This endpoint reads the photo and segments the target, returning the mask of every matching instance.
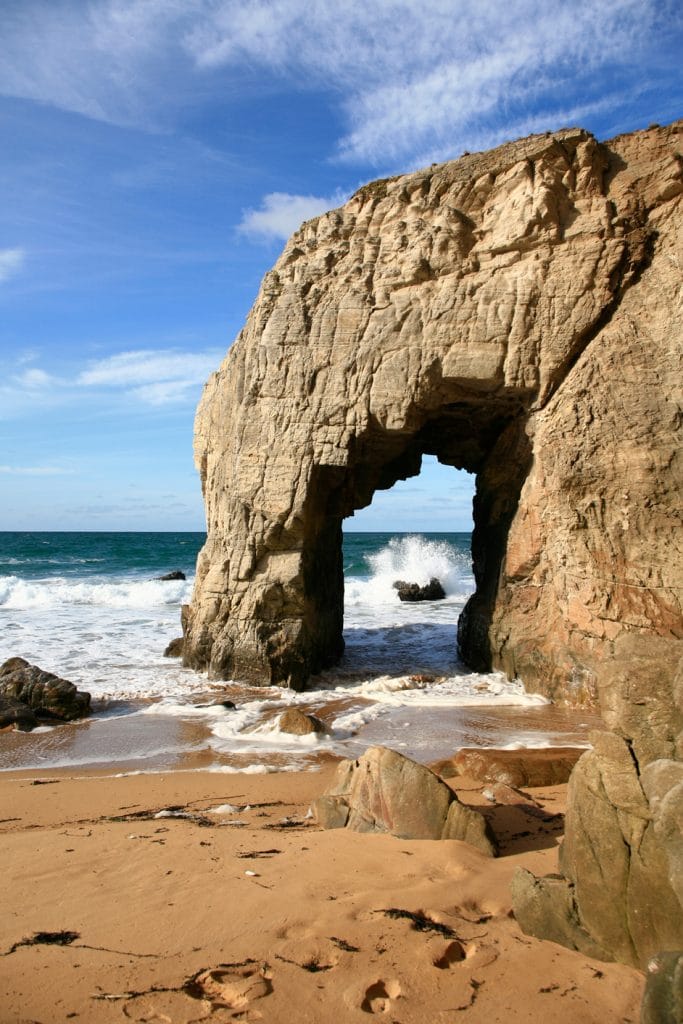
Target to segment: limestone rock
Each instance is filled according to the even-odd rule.
[[[341,761],[336,776],[326,793],[312,804],[312,810],[323,828],[346,827],[359,832],[387,832],[404,839],[458,839],[469,843],[489,855],[496,855],[495,840],[483,815],[461,804],[454,793],[429,769],[385,747],[370,747],[358,761]]]
[[[78,690],[72,683],[29,663],[21,658],[11,658],[0,665],[0,695],[17,700],[26,705],[36,714],[68,721],[85,716],[90,710],[90,694]]]
[[[512,787],[539,787],[566,783],[575,764],[584,752],[583,748],[562,747],[558,748],[497,750],[490,748],[463,748],[451,761],[454,773],[468,776],[479,781],[490,783],[502,783]]]
[[[404,602],[414,602],[440,600],[446,597],[444,589],[440,581],[436,578],[431,578],[427,584],[421,586],[416,583],[411,583],[403,581],[397,581],[392,585],[397,590],[399,599]]]
[[[278,724],[281,732],[299,735],[304,735],[314,733],[319,734],[327,731],[323,722],[318,718],[312,714],[306,713],[297,708],[289,708],[280,715]]]

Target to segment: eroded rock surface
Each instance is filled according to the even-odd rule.
[[[370,747],[358,761],[344,760],[340,762],[334,780],[324,795],[313,802],[312,809],[317,820],[325,828],[348,828],[360,832],[389,833],[403,839],[456,839],[470,843],[489,856],[496,853],[495,839],[483,815],[461,803],[453,791],[429,769],[386,747]]]
[[[343,651],[342,519],[370,502],[375,491],[418,473],[423,453],[477,474],[473,544],[476,590],[459,621],[460,654],[475,669],[499,668],[550,697],[598,706],[615,741],[626,743],[629,759],[604,745],[575,769],[563,866],[570,889],[554,897],[557,906],[575,911],[581,928],[598,928],[590,941],[608,954],[640,962],[653,943],[645,936],[669,934],[657,872],[670,881],[682,922],[675,827],[679,796],[667,768],[660,773],[656,798],[648,789],[650,764],[680,761],[683,754],[683,683],[678,669],[683,631],[680,546],[683,235],[683,122],[601,142],[579,128],[550,133],[361,188],[344,207],[302,225],[265,278],[246,326],[206,389],[196,418],[195,452],[206,500],[208,537],[199,559],[192,605],[184,614],[184,661],[214,676],[302,688],[310,675],[335,662]],[[591,899],[618,846],[616,876],[606,885],[616,908],[603,925],[592,917]],[[598,836],[588,807],[601,819]]]
[[[552,696],[596,701],[599,681],[617,715],[626,658],[671,662],[672,640],[681,636],[681,600],[674,544],[681,475],[680,423],[676,395],[681,376],[681,123],[600,143],[580,129],[537,136],[423,171],[364,186],[344,207],[302,225],[264,281],[246,326],[206,388],[196,420],[196,456],[206,499],[208,534],[185,627],[185,662],[217,676],[303,687],[310,674],[336,661],[342,652],[343,588],[341,521],[371,501],[374,491],[417,473],[424,452],[477,474],[473,552],[477,590],[460,622],[460,647],[473,668],[499,667]]]
[[[0,695],[27,706],[35,715],[69,721],[85,716],[90,712],[90,693],[78,690],[74,684],[36,666],[30,664],[23,658],[16,657],[7,660],[0,667]]]

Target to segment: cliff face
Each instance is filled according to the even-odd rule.
[[[473,555],[477,589],[459,623],[460,651],[473,668],[501,668],[533,689],[577,703],[599,701],[606,724],[625,742],[639,809],[652,820],[662,785],[643,791],[640,775],[650,763],[681,761],[681,692],[675,681],[682,633],[679,506],[682,482],[679,407],[683,329],[683,122],[600,143],[579,129],[538,136],[363,188],[342,208],[301,226],[265,279],[243,332],[206,388],[196,422],[196,456],[205,494],[209,530],[185,627],[185,661],[214,675],[303,687],[310,673],[335,662],[343,650],[342,518],[369,503],[375,490],[417,473],[423,453],[477,474]],[[565,857],[565,872],[577,894],[595,868],[577,866],[587,849],[574,840]],[[637,835],[615,810],[613,841],[639,851]],[[628,933],[617,955],[641,961],[648,944]],[[629,851],[618,898],[627,903],[634,891]],[[596,780],[610,759],[603,751],[589,769]],[[606,806],[618,807],[615,794],[606,793]]]

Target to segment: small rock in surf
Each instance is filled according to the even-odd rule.
[[[427,585],[420,586],[419,584],[402,581],[394,581],[393,586],[398,592],[399,600],[406,602],[412,602],[432,600],[440,600],[446,597],[444,589],[439,579],[432,577]]]
[[[164,651],[164,656],[170,658],[181,657],[183,653],[183,648],[184,638],[182,637],[172,639]]]

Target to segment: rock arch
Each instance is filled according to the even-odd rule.
[[[302,225],[265,279],[245,327],[205,391],[196,420],[196,456],[206,500],[208,539],[199,559],[193,600],[184,617],[184,661],[213,675],[302,687],[310,674],[337,660],[342,650],[343,589],[341,555],[341,518],[369,502],[374,491],[416,473],[424,451],[477,474],[473,550],[477,590],[459,624],[460,649],[473,666],[501,668],[533,689],[576,702],[598,701],[612,737],[574,781],[593,796],[602,785],[616,849],[628,848],[611,902],[622,909],[655,870],[633,869],[645,838],[662,853],[664,824],[653,840],[654,805],[674,783],[666,773],[645,793],[640,774],[655,761],[681,768],[681,684],[675,682],[682,635],[680,561],[676,559],[681,476],[680,411],[675,399],[681,376],[682,157],[680,123],[600,143],[578,128],[535,137],[361,188],[344,207]],[[639,925],[622,915],[614,934],[603,933],[587,899],[597,868],[571,828],[563,870],[576,890],[581,920],[601,949],[638,963],[670,928],[635,938]],[[606,782],[620,773],[636,787],[627,793]],[[664,875],[682,898],[680,873]]]

